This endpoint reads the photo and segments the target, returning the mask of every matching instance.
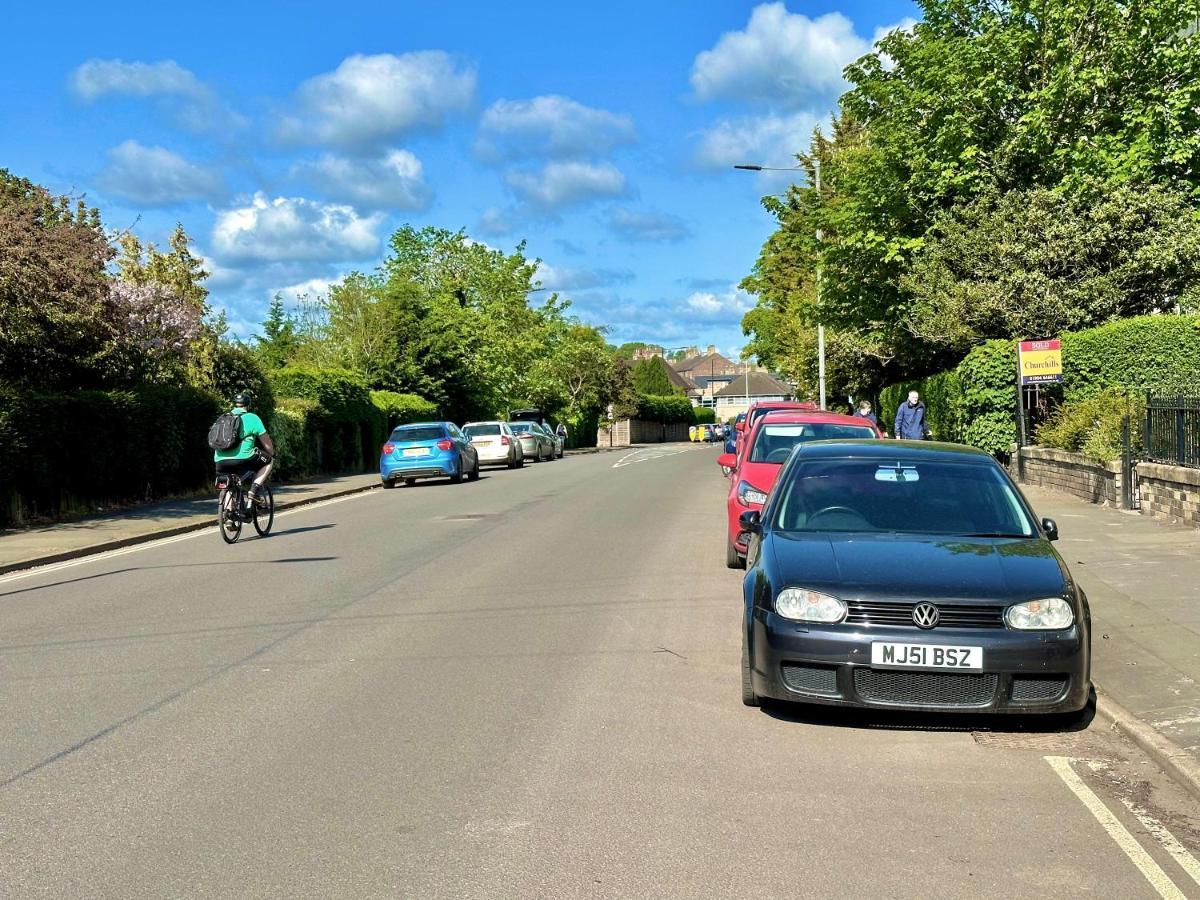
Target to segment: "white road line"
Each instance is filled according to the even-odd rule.
[[[1084,783],[1071,766],[1072,759],[1068,757],[1046,756],[1044,758],[1069,788],[1085,806],[1164,900],[1187,900],[1185,895],[1091,789]]]
[[[1175,837],[1164,825],[1141,808],[1127,799],[1121,801],[1139,821],[1159,842],[1197,884],[1200,885],[1200,863]]]
[[[696,449],[690,446],[680,448],[643,448],[632,452],[620,458],[611,468],[620,468],[637,463],[681,454]]]
[[[51,573],[136,552],[203,536],[212,536],[218,531],[214,524],[213,526],[169,537],[144,542],[126,547],[85,556],[11,573],[0,577],[0,586],[29,577]],[[378,491],[364,491],[314,502],[280,511],[275,514],[275,519],[325,506],[379,493]]]

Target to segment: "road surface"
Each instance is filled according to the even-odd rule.
[[[0,894],[6,897],[1122,897],[1199,896],[1194,804],[1133,749],[1097,724],[1076,734],[1012,729],[1014,725],[746,709],[739,703],[740,574],[723,568],[723,487],[710,446],[676,445],[632,454],[601,454],[488,473],[479,483],[377,491],[280,515],[274,536],[226,547],[212,531],[0,580]]]

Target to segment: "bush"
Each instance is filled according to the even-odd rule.
[[[276,450],[274,475],[282,480],[294,480],[320,472],[320,432],[327,422],[317,402],[303,398],[280,398],[267,428],[274,441]]]
[[[278,398],[303,399],[317,404],[312,408],[288,404],[289,415],[299,416],[302,408],[303,444],[307,449],[294,457],[298,465],[306,461],[313,471],[323,472],[368,471],[376,466],[378,450],[386,436],[387,415],[372,402],[364,380],[354,373],[344,370],[297,366],[281,369],[270,376],[271,385]]]
[[[201,489],[212,482],[212,453],[206,442],[207,430],[225,406],[215,395],[191,387],[146,386],[128,390],[78,390],[61,394],[29,391],[0,385],[0,464],[5,476],[0,485],[0,525],[19,525],[41,518],[87,513],[118,504],[149,501]]]
[[[694,424],[712,424],[716,422],[716,417],[715,410],[711,408],[698,406],[693,408],[693,418]]]
[[[1064,383],[1064,399],[1071,400],[1102,392],[1112,386],[1125,387],[1136,393],[1193,393],[1200,388],[1200,316],[1165,315],[1136,317],[1063,336]]]
[[[386,391],[370,391],[370,398],[375,407],[382,412],[386,419],[386,428],[389,432],[398,425],[435,419],[439,410],[435,404],[417,395]]]
[[[637,402],[637,418],[646,421],[659,422],[665,424],[681,423],[694,424],[693,408],[689,399],[685,396],[680,395],[668,396],[639,394]]]
[[[257,358],[250,349],[242,345],[221,342],[217,346],[212,375],[213,389],[219,398],[227,405],[231,405],[234,396],[241,391],[248,391],[255,397],[254,410],[265,422],[269,421],[275,408],[275,400],[271,385]]]
[[[1122,420],[1127,414],[1132,418],[1131,439],[1136,448],[1140,442],[1140,430],[1137,425],[1143,412],[1143,405],[1138,395],[1131,395],[1121,388],[1111,388],[1100,393],[1062,403],[1038,429],[1036,435],[1037,443],[1043,446],[1081,453],[1096,461],[1109,462],[1120,458]]]

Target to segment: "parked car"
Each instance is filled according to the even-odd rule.
[[[509,421],[508,426],[521,443],[526,460],[536,462],[553,459],[555,452],[554,446],[550,438],[535,421]]]
[[[814,442],[798,448],[784,468],[764,509],[743,512],[741,524],[749,539],[749,568],[743,584],[742,689],[744,703],[756,706],[764,698],[822,704],[931,711],[1078,715],[1090,702],[1090,613],[1086,597],[1052,545],[1059,533],[1053,519],[1039,520],[1003,468],[985,452],[955,445],[900,441]]]
[[[725,438],[725,452],[728,453],[736,454],[738,437],[740,432],[740,426],[746,417],[746,413],[738,413],[732,424],[727,427]]]
[[[398,426],[382,448],[380,459],[380,477],[385,488],[394,488],[401,482],[411,486],[418,478],[449,477],[452,482],[460,482],[466,477],[475,481],[479,476],[479,455],[469,440],[457,426],[450,422],[430,422]]]
[[[565,438],[559,434],[547,424],[540,424],[539,427],[552,441],[556,458],[563,458],[565,451]]]
[[[523,467],[525,458],[521,443],[505,421],[489,421],[464,424],[462,430],[478,453],[481,465],[505,465],[510,469]]]
[[[740,435],[749,432],[762,416],[772,412],[788,411],[803,412],[817,412],[821,411],[816,403],[795,401],[759,401],[752,404],[746,413],[740,415],[735,426],[736,432]],[[740,439],[736,451],[740,456],[741,450]]]
[[[834,413],[785,411],[769,413],[758,418],[752,430],[746,434],[744,443],[745,451],[739,455],[725,454],[718,456],[717,463],[728,475],[731,483],[726,502],[727,521],[726,564],[731,568],[743,568],[747,550],[739,524],[741,515],[748,510],[761,509],[774,484],[782,465],[786,463],[796,445],[810,441],[836,439],[869,439],[881,437],[881,432],[867,420]]]

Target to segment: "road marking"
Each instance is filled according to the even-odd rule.
[[[1185,896],[1155,861],[1097,796],[1082,780],[1071,766],[1072,757],[1046,756],[1044,758],[1069,788],[1085,806],[1164,900],[1187,900]]]
[[[632,452],[620,458],[617,462],[613,464],[612,468],[620,468],[640,462],[663,458],[688,452],[697,448],[690,446],[686,446],[681,448],[643,448]]]
[[[217,526],[213,525],[174,536],[148,541],[125,547],[19,571],[0,577],[0,585],[5,585],[25,578],[59,571],[90,563],[101,561],[151,548],[170,544],[202,536],[217,534]],[[276,512],[275,519],[345,501],[381,493],[372,489],[314,502]]]
[[[1142,808],[1127,799],[1121,801],[1139,821],[1159,842],[1187,873],[1197,885],[1200,885],[1200,863],[1175,837],[1163,824],[1149,814]]]

